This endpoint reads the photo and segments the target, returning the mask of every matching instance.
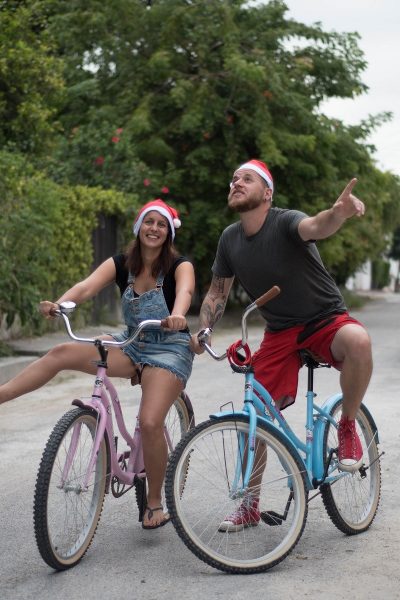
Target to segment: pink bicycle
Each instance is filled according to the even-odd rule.
[[[138,417],[132,436],[125,424],[121,405],[115,388],[107,376],[107,346],[123,347],[135,339],[145,327],[161,327],[161,320],[146,320],[141,323],[129,339],[123,342],[77,337],[72,331],[68,315],[75,309],[75,303],[63,302],[57,314],[62,317],[69,336],[77,342],[94,344],[98,350],[99,356],[92,397],[72,400],[75,408],[64,414],[55,426],[44,449],[38,472],[34,497],[34,528],[38,549],[44,561],[55,570],[64,570],[75,566],[83,557],[90,545],[96,531],[102,510],[105,494],[111,492],[114,497],[119,497],[135,487],[140,522],[146,505],[146,482]],[[170,453],[184,434],[195,425],[191,402],[183,391],[176,399],[167,416],[165,423],[165,436]],[[120,436],[114,435],[114,419]],[[119,449],[119,436],[125,448]],[[182,476],[182,490],[185,482]]]

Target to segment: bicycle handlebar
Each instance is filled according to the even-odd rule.
[[[242,317],[242,322],[241,326],[242,330],[242,335],[241,342],[243,348],[246,345],[248,337],[247,326],[247,316],[254,310],[262,306],[277,296],[281,291],[279,287],[275,285],[249,305],[245,310]],[[224,360],[227,356],[227,352],[221,355],[215,353],[206,341],[211,336],[212,331],[209,327],[199,332],[198,337],[199,342],[205,349],[214,359],[219,361]]]
[[[74,311],[76,307],[76,303],[71,302],[60,303],[60,308],[54,311],[54,315],[61,316],[64,321],[65,327],[69,336],[75,341],[94,344],[99,341],[105,346],[111,346],[123,348],[134,340],[144,328],[152,326],[160,328],[162,321],[160,320],[150,319],[142,321],[135,330],[130,337],[123,341],[119,342],[115,340],[99,340],[99,338],[85,338],[76,336],[73,332],[71,328],[69,317],[68,315]]]

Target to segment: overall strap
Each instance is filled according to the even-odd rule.
[[[164,275],[162,271],[161,270],[157,278],[156,283],[156,288],[158,289],[162,288],[164,279]]]

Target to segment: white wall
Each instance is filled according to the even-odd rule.
[[[363,265],[363,267],[358,270],[355,275],[349,278],[346,283],[346,287],[350,290],[358,291],[356,290],[365,291],[371,289],[371,264],[369,261]],[[390,265],[390,283],[388,287],[389,291],[395,291],[395,285],[398,274],[399,266],[399,260],[389,259]]]

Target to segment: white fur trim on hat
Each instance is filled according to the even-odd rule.
[[[150,212],[154,210],[166,218],[170,227],[172,239],[173,241],[175,237],[175,230],[181,226],[181,220],[177,217],[172,217],[174,212],[176,215],[176,210],[170,207],[166,206],[160,206],[155,200],[154,204],[150,203],[142,209],[134,223],[133,228],[133,233],[137,237],[145,216]]]
[[[242,169],[247,169],[252,170],[254,171],[264,179],[267,183],[269,188],[273,191],[274,187],[272,178],[268,172],[257,165],[256,165],[251,161],[246,163],[245,163],[238,168],[235,172],[236,172]]]

